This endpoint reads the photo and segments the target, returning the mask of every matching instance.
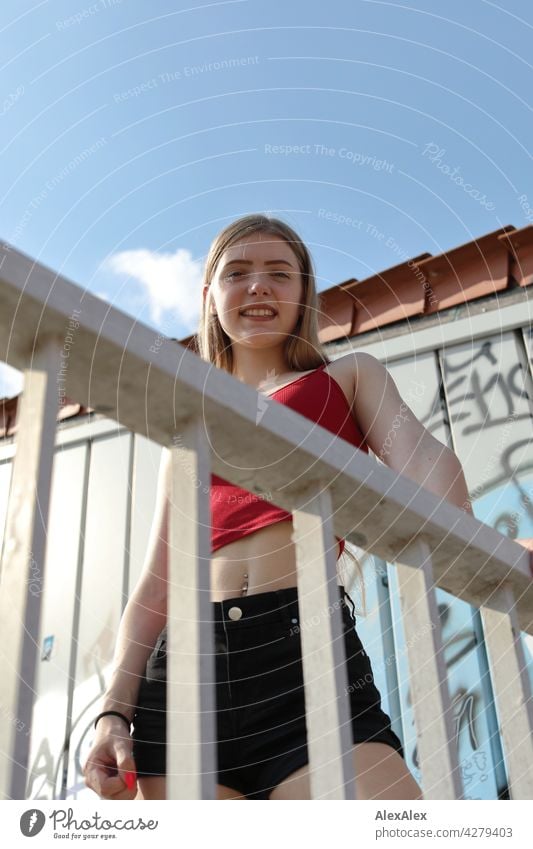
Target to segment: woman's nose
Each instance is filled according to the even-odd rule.
[[[268,272],[250,272],[248,284],[249,289],[259,288],[262,289],[269,290]]]

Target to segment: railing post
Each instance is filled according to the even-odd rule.
[[[171,501],[169,513],[170,542],[168,580],[167,723],[167,799],[216,799],[216,779],[217,755],[214,645],[210,577],[211,560],[210,471],[210,450],[205,431],[205,421],[199,418],[186,421],[171,449]]]
[[[311,795],[312,799],[355,799],[355,783],[353,763],[353,748],[345,650],[336,571],[337,544],[334,535],[331,497],[326,483],[322,482],[302,491],[293,510],[293,539],[296,549],[297,578],[305,701]]]
[[[421,769],[423,794],[425,799],[446,800],[461,799],[463,795],[456,741],[453,728],[451,699],[449,695],[440,624],[435,593],[429,545],[423,540],[416,539],[402,550],[402,563],[396,563],[403,623],[406,642],[417,739],[417,747]]]
[[[39,643],[42,597],[44,586],[47,525],[58,403],[57,385],[55,380],[62,341],[51,337],[41,343],[33,357],[32,368],[24,370],[24,387],[18,414],[16,448],[7,513],[0,577],[0,620],[4,635],[0,657],[0,679],[2,683],[2,718],[0,722],[0,791],[3,799],[25,799],[34,696],[34,686]]]
[[[533,707],[526,663],[520,637],[520,629],[517,621],[514,595],[510,587],[503,585],[490,596],[491,607],[484,606],[480,608],[490,665],[490,672],[494,689],[509,782],[510,799],[533,799]]]

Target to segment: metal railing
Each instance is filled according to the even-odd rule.
[[[426,799],[455,799],[463,797],[435,596],[437,586],[481,609],[512,799],[533,799],[532,707],[519,631],[533,632],[533,588],[525,549],[352,447],[283,405],[267,402],[253,390],[176,343],[166,342],[152,330],[6,245],[0,252],[0,359],[24,371],[25,383],[19,410],[17,443],[7,515],[0,580],[2,710],[31,727],[42,595],[28,592],[30,563],[39,566],[46,581],[44,555],[58,402],[66,395],[170,449],[172,461],[169,562],[167,717],[180,713],[181,722],[167,722],[167,797],[173,799],[216,799],[215,689],[201,684],[214,681],[210,594],[209,573],[198,565],[209,561],[211,554],[209,488],[196,485],[214,473],[249,491],[265,494],[279,507],[292,512],[301,622],[307,623],[301,634],[312,798],[356,798],[341,616],[337,598],[335,534],[396,565],[407,646],[423,793]],[[0,722],[0,785],[3,798],[25,798],[30,736],[18,734],[14,722]],[[261,447],[261,468],[255,468],[258,443]]]

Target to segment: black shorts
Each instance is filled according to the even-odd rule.
[[[252,799],[267,799],[274,788],[293,772],[308,763],[308,757],[297,587],[214,602],[217,730],[217,781]],[[343,586],[339,588],[348,671],[348,682],[353,743],[372,741],[386,743],[404,757],[401,742],[391,728],[390,719],[382,709],[380,695],[374,683],[370,661],[355,630],[355,622]],[[166,627],[162,632],[147,663],[146,672],[140,687],[137,707],[134,717],[133,750],[138,776],[165,775],[166,701]],[[233,607],[243,613],[237,620],[227,614]]]

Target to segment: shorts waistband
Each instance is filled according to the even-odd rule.
[[[273,591],[228,599],[218,602],[213,602],[213,620],[215,625],[227,627],[260,624],[267,621],[272,622],[280,622],[288,624],[297,624],[299,620],[298,590],[296,586]],[[353,603],[343,586],[337,585],[339,593],[339,604],[353,617]]]

